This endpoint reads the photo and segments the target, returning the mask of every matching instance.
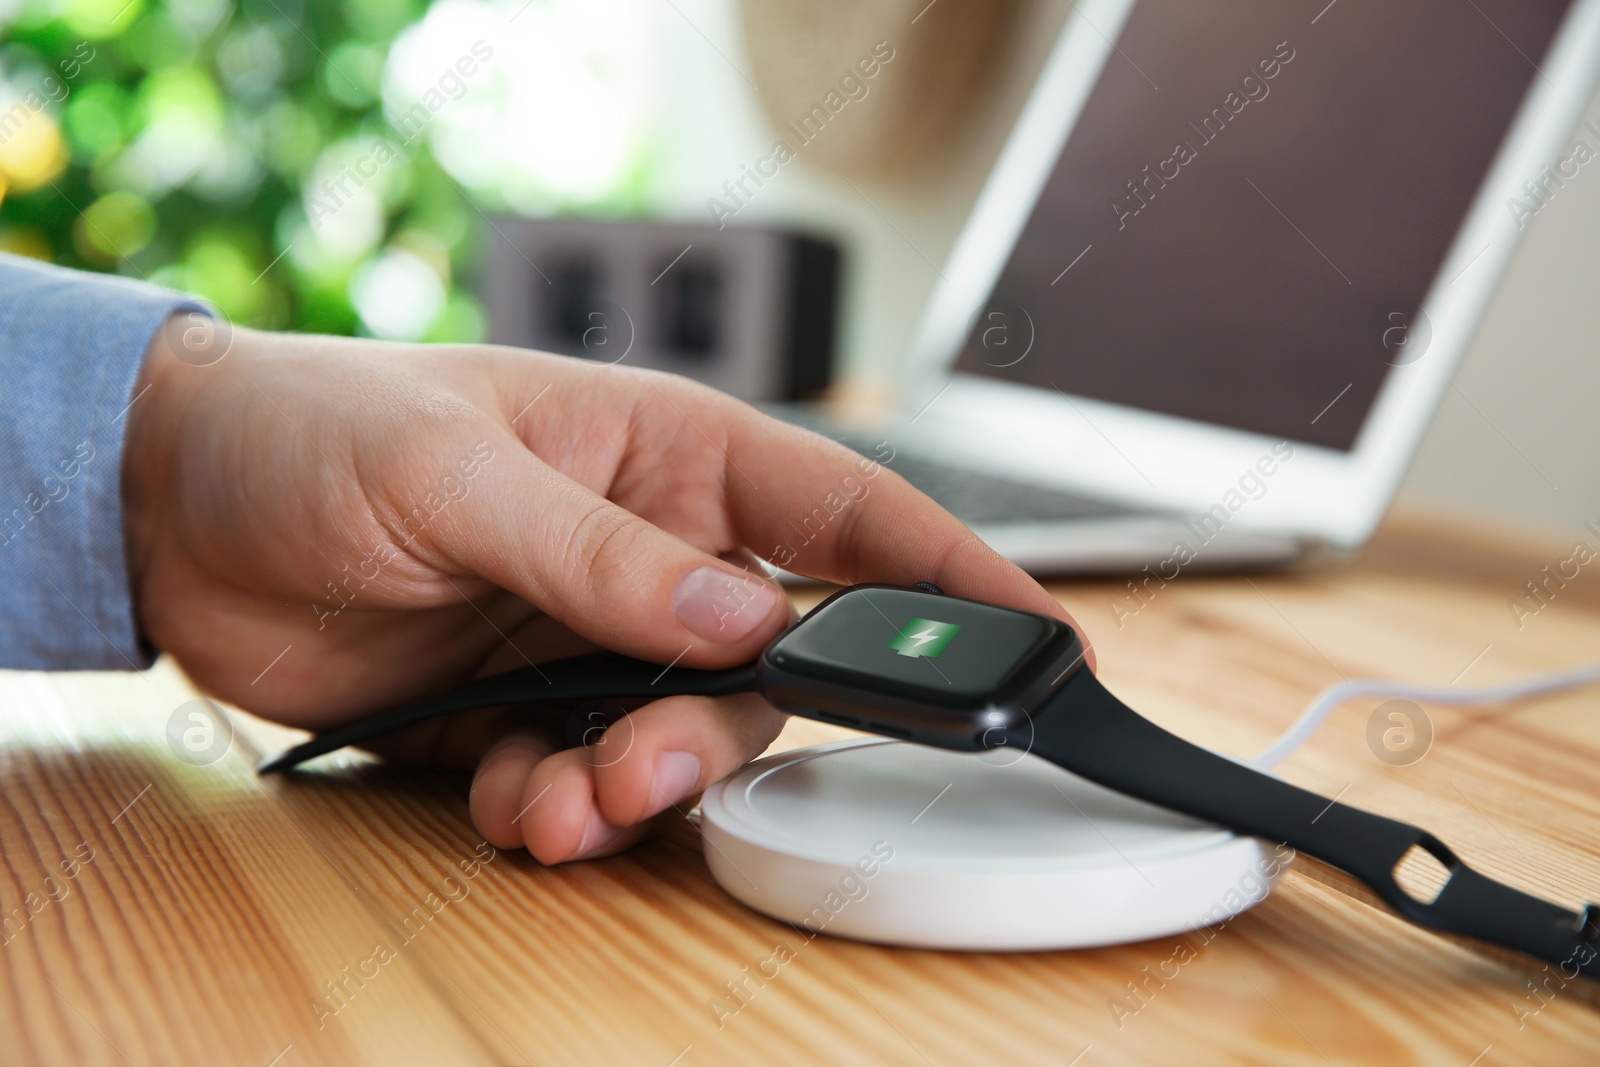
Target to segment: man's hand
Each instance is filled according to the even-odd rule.
[[[224,359],[199,367],[174,328],[153,341],[130,423],[124,471],[129,556],[143,631],[206,691],[260,715],[316,730],[477,677],[602,646],[664,664],[711,668],[748,662],[793,616],[786,598],[754,557],[829,581],[934,582],[949,592],[1065,617],[1051,596],[895,474],[821,437],[774,420],[730,398],[677,377],[489,346],[418,346],[237,331]],[[497,847],[525,845],[544,863],[612,854],[638,840],[651,818],[760,754],[781,729],[782,715],[756,697],[659,699],[569,748],[565,718],[504,711],[433,722],[385,752],[477,767],[470,807],[479,831]]]

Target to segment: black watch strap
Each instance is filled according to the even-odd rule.
[[[1036,754],[1080,776],[1133,797],[1222,825],[1236,832],[1279,842],[1341,869],[1367,885],[1401,916],[1425,928],[1465,936],[1517,951],[1561,967],[1568,978],[1579,972],[1600,979],[1600,906],[1591,903],[1582,911],[1571,911],[1500,883],[1470,868],[1436,837],[1414,826],[1343,805],[1180,739],[1134,712],[1106,690],[1088,669],[1080,670],[1032,716],[1031,724],[1013,732],[1009,744],[1030,745]],[[1415,899],[1397,882],[1393,871],[1412,846],[1426,850],[1450,872],[1447,883],[1431,903]]]
[[[305,761],[348,746],[364,743],[440,716],[484,707],[607,699],[656,698],[675,695],[722,696],[758,689],[756,664],[749,664],[725,670],[702,670],[659,665],[607,651],[566,658],[482,678],[444,693],[380,713],[319,734],[303,743],[262,761],[256,768],[261,775],[285,770]]]

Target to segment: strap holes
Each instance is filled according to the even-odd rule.
[[[1436,900],[1451,877],[1452,870],[1423,846],[1415,844],[1409,847],[1392,869],[1392,874],[1401,890],[1418,904],[1431,904]]]

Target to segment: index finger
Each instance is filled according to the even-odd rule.
[[[1032,577],[991,548],[955,517],[878,460],[858,454],[822,436],[751,409],[727,428],[729,475],[725,480],[728,514],[745,544],[775,565],[795,573],[843,584],[875,582],[904,585],[930,581],[949,594],[1045,614],[1073,623],[1070,615]]]

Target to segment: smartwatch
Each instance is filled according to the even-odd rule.
[[[969,752],[1012,750],[1035,755],[1102,786],[1244,834],[1279,842],[1344,871],[1366,885],[1402,917],[1423,927],[1512,949],[1575,973],[1600,979],[1600,905],[1574,912],[1498,882],[1467,866],[1441,841],[1418,827],[1341,804],[1183,740],[1137,714],[1108,692],[1083,664],[1086,647],[1070,625],[1048,616],[944,595],[933,588],[859,585],[835,593],[770,643],[756,662],[728,670],[669,668],[613,653],[579,656],[479,679],[451,692],[328,731],[261,764],[260,773],[279,771],[319,755],[456,711],[496,705],[756,692],[784,712],[924,745]],[[1414,848],[1429,854],[1448,871],[1448,880],[1430,901],[1398,883],[1394,871]]]

